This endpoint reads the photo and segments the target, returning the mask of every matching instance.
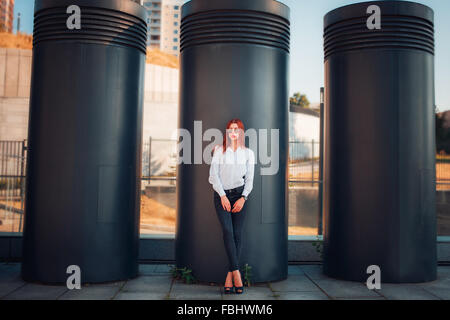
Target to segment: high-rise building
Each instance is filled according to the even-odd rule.
[[[0,0],[0,31],[12,32],[13,31],[14,9],[14,0]]]
[[[163,0],[162,7],[162,17],[161,40],[161,44],[160,49],[165,52],[177,56],[179,55],[180,45],[180,34],[181,12],[181,7],[184,1],[182,0]]]
[[[160,48],[161,38],[161,16],[162,0],[143,0],[143,6],[146,8],[148,16],[148,22],[147,20],[148,25],[147,46],[154,48]]]

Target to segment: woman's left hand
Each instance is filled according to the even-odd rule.
[[[242,197],[239,199],[234,203],[232,211],[233,213],[237,213],[241,211],[245,203],[245,199]]]

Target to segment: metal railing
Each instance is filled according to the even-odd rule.
[[[8,221],[8,232],[16,232],[22,230],[25,195],[26,161],[27,140],[22,141],[0,141],[0,232],[6,228],[2,221]],[[177,144],[176,140],[148,138],[142,145],[142,179],[144,187],[152,182],[157,184],[164,183],[175,186],[176,174]],[[294,140],[289,142],[289,186],[301,184],[316,186],[321,186],[319,174],[320,142],[315,140],[307,141]],[[436,178],[438,189],[450,189],[450,156],[437,156],[436,163]]]
[[[17,232],[22,231],[23,221],[23,216],[25,196],[25,180],[26,176],[25,172],[26,164],[26,140],[22,141],[0,141],[0,231]]]
[[[176,180],[177,141],[169,139],[155,139],[150,137],[147,141],[143,142],[142,151],[142,178],[147,180],[152,179],[159,180],[163,179]],[[22,181],[25,177],[26,159],[26,140],[22,141],[0,141],[0,197],[5,197],[8,189],[8,196],[21,197],[23,194]],[[320,142],[313,140],[293,140],[289,142],[289,182],[315,183],[319,183]],[[438,184],[450,184],[450,156],[437,156],[436,163],[436,180]]]

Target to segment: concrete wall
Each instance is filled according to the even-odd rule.
[[[31,72],[32,57],[31,50],[12,49],[0,48],[0,140],[23,140],[27,138],[28,126],[28,118]]]
[[[316,141],[320,141],[320,119],[319,115],[314,112],[308,113],[309,109],[302,112],[296,112],[291,108],[289,115],[289,137],[291,141],[296,140]],[[297,108],[295,108],[299,111],[303,111]],[[318,154],[315,153],[316,157]]]
[[[13,98],[28,98],[30,94],[31,67],[32,61],[32,54],[31,50],[13,49],[0,48],[0,97]]]
[[[310,228],[318,228],[318,215],[319,205],[318,188],[310,187],[298,187],[294,188],[289,188],[289,216],[288,220],[289,226],[300,226]]]
[[[0,97],[0,140],[19,141],[27,139],[28,130],[29,98],[10,98]]]

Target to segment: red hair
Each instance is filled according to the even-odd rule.
[[[242,131],[239,135],[238,142],[238,146],[245,148],[245,134],[244,136],[245,130],[244,125],[242,121],[241,120],[236,118],[229,121],[226,127],[225,133],[223,139],[223,152],[225,153],[228,144],[229,146],[230,144],[230,139],[226,131],[226,130],[230,129],[231,125],[233,124],[237,124],[238,128],[242,130]]]

